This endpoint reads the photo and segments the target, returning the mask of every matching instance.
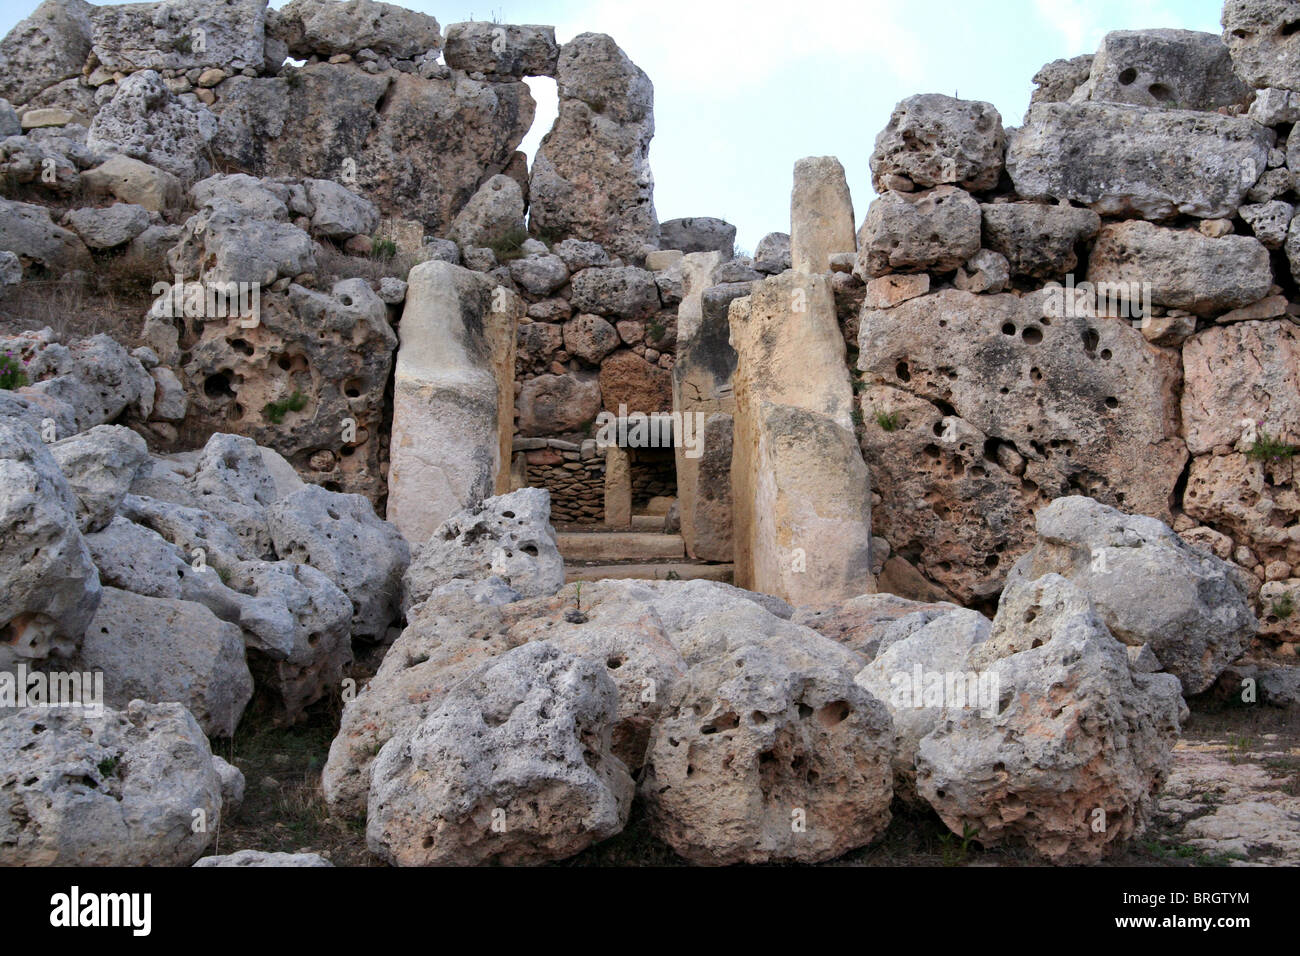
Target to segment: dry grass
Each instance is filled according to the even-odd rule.
[[[84,279],[60,277],[27,278],[18,286],[7,289],[0,297],[0,333],[8,334],[51,327],[62,342],[107,333],[128,349],[138,345],[144,318],[153,300],[151,289],[154,283],[163,280],[155,264],[124,253],[102,259],[93,274]]]
[[[416,256],[405,252],[386,257],[364,257],[347,255],[329,241],[323,241],[318,244],[317,255],[317,275],[336,279],[363,278],[373,283],[385,277],[391,277],[406,280],[411,268],[421,260]]]

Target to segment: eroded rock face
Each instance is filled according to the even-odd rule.
[[[25,104],[44,90],[66,80],[79,76],[91,49],[91,13],[97,7],[82,0],[45,0],[25,19],[20,21],[0,42],[0,95],[18,105]]]
[[[604,668],[540,641],[515,649],[483,665],[449,692],[441,707],[411,733],[389,740],[374,764],[367,819],[367,842],[371,850],[395,865],[476,864],[490,862],[519,865],[561,859],[620,831],[627,820],[634,786],[625,766],[610,752],[611,730],[617,707],[617,690]]]
[[[74,232],[57,226],[52,220],[48,209],[38,205],[0,199],[0,248],[26,261],[38,264],[53,271],[90,268],[91,262],[89,252],[84,244]]]
[[[1246,103],[1251,92],[1235,72],[1229,49],[1218,35],[1188,30],[1153,29],[1136,31],[1114,31],[1105,36],[1092,64],[1087,82],[1075,95],[1075,101],[1086,100],[1139,106],[1209,111]]]
[[[384,396],[397,338],[387,320],[386,307],[364,279],[340,280],[327,294],[291,284],[285,293],[264,292],[259,297],[256,325],[243,315],[204,320],[196,337],[189,322],[182,341],[191,357],[184,370],[189,382],[189,425],[239,432],[279,452],[311,480],[377,499],[382,491]]]
[[[1086,595],[1060,576],[1050,575],[1006,592],[989,642],[979,646],[971,663],[996,675],[1000,695],[995,715],[977,709],[950,710],[919,743],[916,764],[917,790],[954,832],[973,833],[981,843],[1021,842],[1052,862],[1092,862],[1142,833],[1170,765],[1172,750],[1187,712],[1175,677],[1131,671],[1124,647],[1111,636]]]
[[[434,17],[396,5],[368,0],[348,0],[341,2],[326,0],[293,0],[279,10],[275,31],[287,44],[289,53],[301,57],[316,55],[327,57],[343,53],[356,53],[365,49],[399,58],[409,58],[431,51],[436,54],[443,45],[438,22]]]
[[[1240,569],[1187,544],[1167,526],[1152,518],[1126,514],[1084,497],[1075,496],[1059,499],[1037,513],[1037,543],[1018,563],[1008,577],[1008,588],[1052,574],[1062,575],[1088,594],[1113,637],[1132,647],[1149,646],[1165,671],[1178,677],[1187,696],[1206,690],[1245,649],[1258,626],[1249,605],[1247,584]]]
[[[523,384],[518,403],[519,410],[518,431],[521,436],[551,435],[580,429],[594,420],[601,409],[601,390],[597,375],[593,372],[561,375],[540,375],[528,380]]]
[[[17,663],[38,664],[52,656],[68,657],[75,653],[103,595],[99,578],[77,524],[77,501],[48,449],[35,431],[22,423],[0,422],[0,528],[5,546],[0,552],[0,623],[0,668],[11,670]]]
[[[653,204],[653,179],[648,160],[649,144],[654,132],[653,87],[645,73],[635,66],[608,36],[585,32],[561,47],[558,64],[559,116],[538,150],[530,177],[530,228],[536,235],[543,231],[598,243],[625,259],[641,255],[643,246],[658,246],[659,230]]]
[[[964,601],[996,594],[1010,561],[1031,547],[1030,514],[1061,495],[1082,492],[1111,504],[1169,520],[1172,494],[1188,455],[1178,432],[1177,391],[1181,375],[1176,353],[1152,346],[1127,322],[1086,317],[1070,309],[1055,309],[1051,290],[1025,295],[980,295],[948,290],[908,300],[890,309],[862,310],[859,365],[867,385],[861,395],[863,452],[882,502],[874,510],[876,530],[934,581]],[[1145,463],[1140,476],[1131,468],[1135,455]]]
[[[1031,96],[1031,105],[1043,102],[1067,102],[1075,90],[1089,78],[1094,54],[1084,54],[1070,59],[1058,59],[1045,64],[1034,76],[1032,80],[1036,87]]]
[[[1017,193],[1030,200],[1065,199],[1087,205],[1103,216],[1128,216],[1161,221],[1181,214],[1204,218],[1231,217],[1267,167],[1268,152],[1274,145],[1274,133],[1245,118],[1185,110],[1156,110],[1097,103],[1039,103],[1031,107],[1024,125],[1009,135],[1006,164]]]
[[[908,182],[921,188],[955,184],[968,191],[982,191],[995,187],[1002,170],[1005,137],[999,112],[990,103],[960,100],[938,94],[922,94],[903,100],[895,109],[886,128],[878,135],[870,162],[875,190],[879,192],[906,187]],[[901,177],[902,181],[889,179],[894,176]]]
[[[719,252],[725,261],[733,257],[736,226],[715,217],[689,217],[660,223],[660,244],[663,249],[680,251],[686,254],[696,253]]]
[[[981,205],[984,245],[1004,256],[1013,275],[1042,279],[1059,279],[1072,272],[1078,264],[1077,247],[1095,236],[1100,228],[1100,217],[1090,210],[1052,204],[1005,203]]]
[[[564,584],[564,567],[550,523],[550,494],[543,488],[523,488],[506,495],[490,498],[450,517],[417,551],[403,579],[403,609],[405,613],[438,590],[495,576],[523,597],[540,597],[556,593]]]
[[[173,866],[190,864],[201,855],[216,834],[222,810],[221,784],[208,743],[195,721],[180,704],[147,704],[136,700],[122,711],[106,710],[103,717],[90,719],[71,711],[29,708],[0,713],[0,856],[5,866]],[[194,810],[202,810],[207,826],[196,832]]]
[[[1197,231],[1171,229],[1139,221],[1104,225],[1091,252],[1087,280],[1094,283],[1148,283],[1153,304],[1201,314],[1211,314],[1250,305],[1264,298],[1274,282],[1267,249],[1254,237],[1228,235],[1210,239]]]
[[[102,425],[52,444],[50,451],[75,498],[79,529],[84,533],[98,531],[109,523],[138,473],[148,460],[148,451],[145,441],[134,432],[122,426]]]
[[[200,103],[183,103],[170,92],[155,70],[143,70],[132,74],[118,84],[112,100],[102,106],[92,121],[86,140],[87,147],[106,154],[117,152],[153,165],[187,182],[207,175],[211,171],[206,149],[217,132],[217,117]]]
[[[1234,68],[1245,81],[1256,88],[1273,87],[1300,91],[1300,41],[1292,30],[1296,12],[1287,0],[1226,0],[1222,13],[1223,39],[1230,52]]]
[[[228,67],[237,72],[247,67],[260,70],[264,64],[267,5],[261,0],[161,0],[161,2],[109,5],[94,9],[91,19],[93,51],[101,66],[108,70],[129,73],[139,70],[183,70],[206,67]]]
[[[484,246],[505,238],[509,233],[523,233],[525,204],[522,192],[517,182],[508,176],[499,174],[488,179],[457,215],[448,232],[448,237],[461,245]]]

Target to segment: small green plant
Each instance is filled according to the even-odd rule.
[[[389,260],[394,258],[397,253],[397,244],[393,239],[384,237],[376,237],[372,240],[371,257],[378,260]]]
[[[665,325],[656,318],[652,318],[647,322],[646,333],[646,340],[652,342],[658,342],[664,336],[666,329]]]
[[[952,866],[962,864],[968,855],[971,844],[977,834],[977,830],[970,824],[963,822],[963,832],[959,840],[954,833],[946,833],[940,836],[940,841],[943,847],[942,852],[944,866]]]
[[[224,567],[217,567],[216,569],[219,577],[224,585],[229,586],[232,576],[232,575],[229,569]]]
[[[894,432],[899,428],[900,424],[899,414],[895,411],[883,411],[877,410],[874,415],[875,422],[881,429],[887,432]]]
[[[295,390],[290,397],[275,402],[267,403],[263,409],[264,416],[276,425],[283,423],[285,414],[290,411],[299,411],[306,406],[307,402],[306,396],[299,390]]]
[[[21,362],[10,352],[6,352],[0,359],[0,390],[13,390],[28,384],[28,378]]]
[[[537,231],[537,238],[549,247],[564,240],[565,236],[563,230],[554,226],[542,226]]]
[[[99,771],[102,777],[110,777],[115,775],[120,761],[120,757],[115,756],[102,759],[97,765]]]
[[[1285,593],[1271,604],[1269,614],[1281,620],[1285,620],[1292,616],[1295,610],[1293,599],[1291,593]]]
[[[581,594],[582,582],[578,580],[575,584],[575,605],[578,611],[581,611]]]
[[[292,69],[285,73],[284,78],[289,88],[295,90],[301,88],[303,84],[303,79],[301,73],[296,69]]]
[[[489,241],[487,245],[494,253],[498,261],[502,263],[523,257],[522,244],[527,241],[529,236],[526,230],[517,228],[509,230],[501,236]]]
[[[1263,428],[1262,423],[1258,428],[1256,441],[1246,453],[1248,458],[1260,461],[1276,461],[1287,460],[1293,457],[1297,451],[1297,446],[1283,442],[1267,433]]]
[[[177,37],[174,43],[174,49],[179,52],[186,53],[192,52],[193,48],[193,37],[188,33],[183,33]]]
[[[678,572],[671,569],[667,571],[665,576],[665,580],[673,580],[671,581],[682,580]]]

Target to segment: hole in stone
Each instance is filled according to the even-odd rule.
[[[1006,322],[1001,328],[1002,333],[1009,336],[1014,336],[1016,333],[1016,326],[1010,322]]]
[[[1118,80],[1121,85],[1131,85],[1137,79],[1137,70],[1133,68],[1127,68],[1119,73]]]
[[[1031,345],[1040,343],[1043,339],[1043,335],[1042,330],[1031,326],[1024,329],[1021,334],[1023,339],[1026,343]]]
[[[910,372],[906,361],[897,363],[895,371],[897,378],[902,382],[906,382],[910,381]]]
[[[1160,103],[1170,103],[1174,102],[1176,98],[1173,90],[1165,84],[1156,83],[1149,86],[1148,91],[1151,96]]]
[[[204,382],[204,392],[209,398],[234,397],[235,393],[231,387],[231,379],[229,371],[221,371],[208,376]]]

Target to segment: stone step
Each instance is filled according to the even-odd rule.
[[[659,515],[642,514],[640,515],[633,515],[631,519],[631,530],[639,532],[657,532],[662,533],[665,519],[663,515]]]
[[[665,580],[708,580],[732,583],[734,576],[734,564],[711,564],[688,562],[666,562],[662,563],[628,563],[581,565],[566,565],[566,582],[612,579]]]
[[[684,542],[680,535],[642,532],[562,532],[556,535],[559,550],[566,562],[597,561],[601,562],[671,560],[685,557]]]

